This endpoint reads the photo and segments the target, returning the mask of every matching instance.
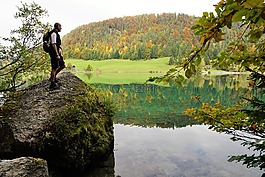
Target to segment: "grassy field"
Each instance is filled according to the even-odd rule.
[[[95,61],[76,59],[69,59],[65,60],[67,66],[70,64],[75,66],[75,69],[73,71],[76,75],[84,81],[88,83],[97,83],[116,84],[139,83],[144,83],[149,77],[162,76],[171,68],[175,67],[168,65],[169,57],[165,58],[161,58],[157,59],[136,61],[128,60],[121,60],[113,59],[109,60]],[[211,69],[203,72],[202,75],[207,74],[207,76],[213,76],[226,75],[230,74],[231,75],[246,74],[248,73],[229,72],[218,70]],[[89,64],[91,64],[93,69],[92,73],[86,72],[86,69]]]
[[[168,69],[172,68],[172,66],[168,65],[169,58],[159,58],[161,59],[145,60],[139,61],[123,60],[119,60],[115,59],[99,61],[94,61],[75,59],[69,59],[65,60],[66,64],[67,65],[71,64],[75,66],[75,73],[83,80],[90,83],[100,83],[120,84],[129,83],[144,83],[149,77],[160,76],[164,75]],[[85,72],[86,68],[90,63],[93,67],[92,76]]]

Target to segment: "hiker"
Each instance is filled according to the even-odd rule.
[[[60,23],[55,23],[54,25],[54,29],[52,30],[51,37],[51,49],[49,52],[49,53],[51,60],[51,69],[52,67],[50,78],[50,83],[51,81],[50,88],[51,90],[56,89],[60,88],[59,87],[56,83],[58,83],[58,81],[56,78],[57,74],[62,70],[65,68],[65,64],[63,58],[61,54],[61,39],[59,33],[59,31],[60,33],[62,28]]]

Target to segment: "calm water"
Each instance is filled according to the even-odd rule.
[[[152,88],[144,86],[140,89],[139,84],[135,85],[105,85],[97,85],[97,87],[110,90],[114,94],[113,97],[120,106],[120,108],[115,118],[114,131],[115,140],[114,149],[114,156],[106,166],[82,175],[77,175],[84,177],[175,177],[261,177],[263,172],[256,168],[249,169],[245,166],[239,163],[231,162],[227,162],[228,156],[253,153],[245,147],[241,146],[239,142],[234,142],[230,140],[231,135],[220,134],[207,129],[207,126],[189,119],[181,114],[186,108],[198,106],[198,102],[193,100],[192,96],[200,95],[202,101],[214,103],[220,101],[225,105],[229,105],[233,104],[238,100],[241,93],[244,93],[244,89],[239,86],[234,78],[221,77],[213,81],[208,80],[198,81],[199,86],[193,83],[189,84],[182,88],[173,88],[156,86]]]
[[[198,125],[189,126],[184,128],[171,129],[153,128],[143,128],[134,126],[115,124],[115,174],[124,177],[208,177],[260,177],[262,172],[256,169],[248,169],[244,166],[240,164],[227,162],[227,158],[229,155],[233,155],[249,153],[248,150],[237,143],[231,141],[228,135],[219,134],[208,130],[206,126]]]
[[[206,126],[202,125],[194,125],[181,128],[146,128],[135,126],[115,124],[114,128],[115,138],[115,146],[114,153],[113,166],[111,166],[100,168],[86,174],[79,175],[83,177],[169,177],[261,177],[262,171],[255,169],[249,169],[239,163],[227,162],[227,157],[230,155],[235,155],[249,153],[251,152],[237,142],[230,141],[230,135],[221,134],[208,130]]]

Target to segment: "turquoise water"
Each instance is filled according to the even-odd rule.
[[[230,140],[231,135],[217,133],[210,130],[203,124],[185,116],[181,113],[187,108],[200,106],[199,102],[193,99],[194,96],[199,96],[202,101],[213,104],[219,101],[223,104],[228,106],[236,103],[245,92],[245,88],[240,87],[235,79],[225,76],[216,78],[214,81],[209,80],[197,81],[188,83],[183,87],[167,87],[154,85],[134,84],[113,85],[107,84],[93,84],[95,87],[112,92],[114,101],[120,106],[114,120],[114,138],[115,138],[113,155],[103,167],[92,170],[81,175],[73,175],[79,177],[174,177],[261,177],[263,172],[257,168],[253,168],[249,169],[240,163],[228,162],[228,157],[232,155],[250,154],[254,153],[245,147],[240,145],[240,142],[234,142]]]

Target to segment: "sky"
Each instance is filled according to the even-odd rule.
[[[213,4],[217,4],[218,0],[33,0],[9,0],[7,1],[2,1],[0,9],[0,25],[1,23],[0,32],[0,37],[10,37],[10,30],[17,29],[21,25],[20,21],[14,18],[14,14],[18,11],[17,6],[21,7],[21,2],[30,4],[32,2],[36,3],[48,11],[49,16],[42,21],[47,22],[53,25],[56,21],[62,24],[62,28],[61,37],[79,26],[93,22],[97,22],[105,20],[116,17],[132,16],[136,15],[147,14],[156,13],[154,14],[169,13],[184,13],[190,15],[201,16],[203,12],[208,11],[206,12],[214,11],[214,7]]]

